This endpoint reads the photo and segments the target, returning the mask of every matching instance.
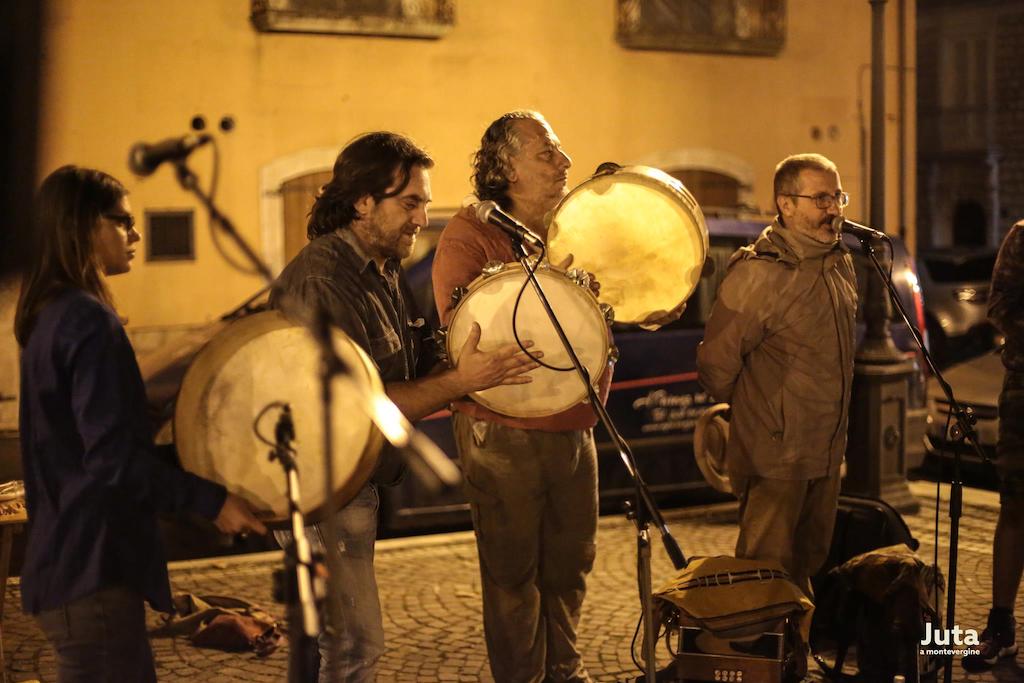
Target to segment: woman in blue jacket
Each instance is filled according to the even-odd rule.
[[[29,524],[21,584],[24,610],[33,614],[57,653],[58,681],[155,681],[154,664],[145,629],[144,599],[156,610],[173,611],[166,565],[157,525],[157,512],[195,512],[213,521],[223,533],[266,532],[244,501],[220,486],[168,464],[154,454],[142,379],[124,327],[114,310],[105,278],[129,272],[139,238],[123,184],[103,172],[66,165],[45,178],[36,199],[32,228],[33,252],[24,276],[15,319],[15,334],[21,349],[20,434]]]

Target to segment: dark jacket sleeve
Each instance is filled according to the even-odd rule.
[[[1024,222],[1019,222],[1010,229],[1000,248],[993,273],[988,305],[988,318],[1003,334],[1019,343],[1024,341],[1024,263]]]
[[[734,263],[720,285],[711,313],[705,327],[704,339],[698,347],[697,360],[699,381],[717,401],[730,402],[746,356],[761,343],[765,333],[764,327],[767,285],[765,278],[767,263],[755,260],[741,260]]]
[[[83,446],[83,467],[87,475],[141,503],[148,504],[161,511],[172,512],[192,511],[212,520],[217,516],[227,495],[224,488],[163,461],[155,453],[145,413],[144,391],[134,355],[120,322],[105,308],[81,311],[66,329],[64,348],[67,355],[65,367],[70,369],[71,403],[72,415]]]

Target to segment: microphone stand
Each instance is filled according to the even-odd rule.
[[[288,607],[289,637],[288,683],[307,683],[315,677],[319,655],[316,641],[322,627],[317,602],[323,598],[323,583],[316,578],[311,548],[304,531],[305,523],[299,504],[301,497],[298,471],[291,446],[295,434],[290,407],[286,402],[279,416],[275,431],[275,445],[269,455],[269,461],[279,461],[285,473],[292,540],[285,549],[285,570],[277,584]]]
[[[628,444],[617,429],[591,382],[589,373],[578,358],[529,263],[530,255],[519,236],[510,236],[513,246],[532,286],[574,367],[576,373],[585,386],[590,404],[613,442],[628,473],[634,482],[636,491],[636,499],[627,511],[627,517],[635,526],[637,537],[637,572],[644,627],[644,638],[645,682],[654,683],[656,675],[656,651],[657,629],[654,619],[650,538],[649,526],[652,522],[660,531],[664,547],[675,568],[680,570],[686,566],[687,561],[666,523],[637,467],[634,456]]]
[[[893,283],[877,259],[871,236],[855,234],[865,253],[871,261],[881,280],[886,286],[890,299],[910,331],[917,346],[921,351],[928,367],[941,387],[950,407],[950,413],[955,417],[956,423],[950,431],[956,441],[967,443],[983,462],[991,462],[978,443],[974,425],[975,417],[955,399],[952,388],[941,374],[924,343],[921,333],[912,323]],[[959,526],[963,508],[961,472],[961,449],[953,447],[953,472],[951,477],[949,506],[950,530],[947,583],[946,628],[952,632],[954,625],[959,533]],[[952,655],[945,657],[944,683],[952,683]]]

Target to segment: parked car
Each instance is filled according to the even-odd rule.
[[[692,437],[696,419],[714,402],[697,382],[696,349],[703,336],[703,329],[732,252],[754,240],[770,219],[745,220],[709,217],[710,259],[716,264],[713,272],[704,275],[680,320],[652,333],[633,325],[614,325],[614,336],[620,354],[607,406],[615,424],[632,447],[639,469],[661,503],[694,504],[727,498],[706,485],[693,456]],[[399,487],[383,490],[382,533],[394,535],[432,529],[469,525],[468,508],[458,491],[432,496],[416,481],[408,477]],[[906,442],[908,463],[918,463],[924,456],[923,442],[926,419],[925,396],[926,375],[905,324],[893,321],[894,342],[916,365],[910,389]],[[602,427],[595,429],[599,454],[601,506],[604,511],[616,510],[634,492],[629,478]],[[423,256],[407,268],[410,284],[423,312],[435,315],[430,274],[437,234],[447,218],[438,218],[421,236]],[[894,238],[896,257],[893,274],[904,305],[914,315],[918,326],[924,326],[923,306],[914,266],[902,243]],[[448,413],[444,410],[419,422],[417,426],[454,457],[455,451]],[[858,276],[863,283],[868,267],[858,258]]]
[[[1001,361],[1000,348],[977,357],[951,366],[943,371],[943,376],[953,389],[954,397],[962,406],[971,408],[975,416],[978,442],[989,458],[994,457],[998,433],[998,399],[1004,375],[1004,367]],[[972,484],[992,486],[995,482],[994,470],[982,463],[972,448],[950,438],[949,429],[953,422],[950,415],[950,404],[937,382],[931,382],[928,391],[928,410],[926,447],[933,465],[948,463],[957,451],[962,455],[966,473]]]
[[[993,348],[996,342],[996,331],[987,320],[986,313],[989,288],[997,251],[990,249],[959,250],[923,251],[918,257],[918,271],[925,304],[926,323],[932,356],[940,367],[978,354]]]

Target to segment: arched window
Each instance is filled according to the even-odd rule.
[[[635,160],[631,163],[659,168],[683,182],[705,212],[733,214],[744,212],[758,212],[754,196],[754,172],[750,164],[743,159],[723,151],[704,148],[681,148],[651,154]]]
[[[262,255],[273,273],[278,274],[306,243],[306,227],[308,214],[316,194],[321,186],[329,180],[338,151],[334,146],[302,150],[276,159],[263,166],[260,171],[260,218]]]
[[[986,242],[987,219],[984,207],[975,199],[957,201],[953,214],[953,246],[985,246]]]
[[[738,179],[732,176],[714,171],[699,169],[678,169],[668,171],[671,175],[681,181],[691,193],[703,210],[714,209],[735,209],[741,206],[740,195],[740,183]]]

